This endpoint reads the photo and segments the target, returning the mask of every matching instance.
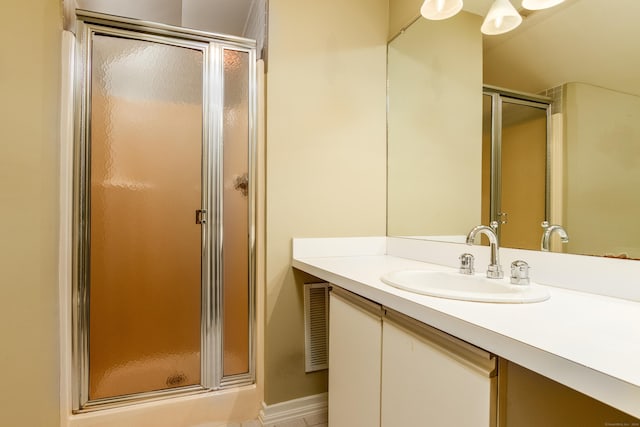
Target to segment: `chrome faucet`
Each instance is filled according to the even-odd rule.
[[[467,235],[466,243],[469,245],[473,244],[478,233],[485,234],[488,238],[490,243],[491,257],[490,263],[487,270],[486,275],[489,278],[494,278],[496,279],[503,278],[503,272],[499,260],[499,249],[498,238],[496,232],[497,223],[492,221],[491,226],[479,225],[473,228]]]
[[[550,247],[550,243],[551,237],[554,232],[558,233],[562,242],[566,243],[570,240],[566,231],[562,226],[558,225],[549,225],[548,221],[543,221],[541,225],[544,230],[542,237],[541,244],[541,250],[547,252],[549,251]]]
[[[511,275],[510,280],[511,284],[518,285],[527,285],[530,283],[529,274],[529,267],[528,263],[522,260],[517,260],[512,262],[511,267]]]

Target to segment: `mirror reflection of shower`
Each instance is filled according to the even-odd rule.
[[[483,98],[483,129],[482,182],[482,224],[488,224],[494,221],[498,224],[498,233],[501,245],[513,248],[539,250],[542,231],[539,225],[549,217],[549,179],[548,140],[550,136],[550,99],[531,95],[509,93],[495,88],[485,87]]]

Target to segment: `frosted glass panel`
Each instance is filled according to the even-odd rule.
[[[223,376],[245,373],[249,370],[249,205],[248,189],[249,153],[249,57],[248,53],[230,50],[224,50],[224,127],[223,150],[223,283]]]
[[[201,327],[201,226],[194,222],[194,211],[201,208],[202,99],[202,53],[195,50],[149,42],[95,35],[93,42],[91,89],[90,263],[89,400],[95,399],[200,384]]]

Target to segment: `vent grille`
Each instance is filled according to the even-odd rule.
[[[328,346],[329,288],[329,283],[311,283],[304,285],[304,312],[305,334],[305,368],[306,372],[311,372],[326,369],[328,368]]]

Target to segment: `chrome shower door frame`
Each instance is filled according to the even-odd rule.
[[[73,206],[72,351],[72,410],[77,413],[180,395],[207,392],[233,386],[246,385],[255,383],[255,268],[256,158],[256,92],[255,41],[247,39],[77,10],[76,51],[75,114]],[[89,400],[89,285],[90,219],[91,76],[92,39],[94,35],[120,37],[163,44],[201,51],[203,56],[202,179],[202,209],[208,213],[201,229],[201,384],[94,400]],[[248,372],[228,377],[223,376],[222,296],[223,202],[222,198],[223,96],[223,54],[225,49],[247,52],[249,56],[249,115],[248,119],[249,233],[248,239],[249,257],[249,367]]]

